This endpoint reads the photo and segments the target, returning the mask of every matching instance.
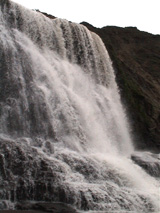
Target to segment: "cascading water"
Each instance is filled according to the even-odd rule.
[[[59,19],[50,20],[39,13],[28,10],[10,1],[2,0],[0,4],[0,50],[0,76],[0,126],[1,140],[0,147],[1,177],[2,182],[0,192],[1,206],[5,206],[3,201],[7,200],[14,204],[19,201],[29,200],[54,201],[69,203],[79,209],[90,210],[120,211],[122,210],[139,212],[158,211],[159,206],[158,181],[148,175],[138,166],[132,162],[129,158],[133,150],[125,114],[122,107],[110,59],[102,42],[97,35],[88,31],[84,26]]]

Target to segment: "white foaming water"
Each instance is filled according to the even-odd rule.
[[[100,84],[96,84],[94,79],[89,75],[79,66],[71,63],[66,60],[61,58],[51,51],[45,49],[44,53],[40,53],[36,46],[30,42],[26,37],[15,30],[15,37],[19,38],[18,43],[31,58],[32,68],[35,74],[35,86],[42,91],[48,108],[53,127],[55,131],[58,140],[65,142],[63,143],[74,150],[85,151],[92,150],[107,153],[121,153],[129,156],[132,150],[133,151],[130,137],[128,132],[124,113],[120,101],[114,78],[112,78],[107,88]],[[108,72],[113,72],[113,71],[110,65]],[[106,63],[110,64],[109,59]]]
[[[59,187],[63,189],[66,197],[74,196],[73,202],[68,201],[80,209],[120,211],[120,210],[137,211],[145,212],[149,210],[153,211],[159,208],[158,182],[147,174],[128,158],[133,151],[133,147],[125,114],[120,99],[111,62],[107,52],[102,42],[98,36],[90,32],[83,26],[60,19],[50,20],[42,15],[32,11],[27,10],[13,3],[8,6],[3,3],[1,6],[2,11],[0,15],[2,26],[3,35],[0,39],[0,43],[1,47],[4,51],[5,58],[10,64],[6,70],[9,81],[18,86],[14,94],[10,93],[4,102],[2,102],[3,109],[1,115],[0,132],[11,136],[29,138],[33,141],[37,138],[41,138],[42,143],[38,152],[45,160],[54,163],[60,172],[60,180],[57,181]],[[48,154],[44,146],[46,138],[51,140],[55,149],[54,153]],[[52,129],[54,133],[54,137],[51,136]],[[10,13],[6,10],[9,6]],[[8,28],[7,23],[12,26]],[[10,125],[7,124],[10,118]],[[32,141],[29,146],[33,146]]]

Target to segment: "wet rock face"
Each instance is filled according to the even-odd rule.
[[[22,139],[20,140],[0,139],[0,200],[0,210],[8,209],[27,210],[33,210],[57,212],[61,212],[62,210],[65,212],[75,212],[74,209],[64,203],[72,203],[72,205],[74,200],[71,196],[67,196],[63,187],[59,184],[62,179],[61,174],[63,173],[62,168],[59,167],[56,160],[47,160],[44,153],[39,152],[40,146],[35,146],[35,142],[29,145],[27,142]],[[46,148],[46,144],[52,146],[51,142],[47,141],[44,144],[44,150],[49,158],[50,154]],[[4,202],[9,200],[10,204]],[[53,203],[58,201],[62,203]],[[43,201],[43,203],[39,203],[39,201]],[[52,155],[53,153],[53,147],[52,149]]]
[[[0,67],[0,72],[1,74],[0,81],[0,127],[1,131],[7,134],[16,135],[31,136],[39,135],[40,132],[46,133],[46,136],[49,137],[54,138],[54,134],[52,125],[50,121],[50,116],[46,109],[46,104],[42,92],[35,87],[33,82],[33,78],[32,67],[30,66],[31,62],[27,62],[25,53],[17,45],[17,50],[14,52],[11,46],[6,47],[0,44],[0,56],[1,60]],[[18,56],[19,63],[13,63],[16,57],[17,58]],[[24,76],[21,75],[21,71],[23,72]],[[25,78],[25,83],[23,82]]]
[[[136,135],[135,140],[137,148],[143,148],[141,149],[151,148],[160,151],[160,73],[159,69],[160,65],[160,35],[154,35],[144,32],[139,31],[137,28],[133,27],[124,28],[114,27],[106,27],[99,29],[94,27],[87,23],[83,22],[82,24],[86,26],[92,31],[96,33],[100,36],[104,43],[113,62],[119,87],[122,95],[123,102],[127,109],[130,116],[130,120],[132,121],[133,135]]]
[[[32,202],[26,201],[28,202],[17,202],[15,208],[17,209],[15,210],[8,210],[0,211],[2,213],[25,213],[23,212],[30,213],[41,213],[48,212],[61,213],[59,212],[68,213],[78,213],[74,208],[67,204],[62,203],[58,202],[40,202],[30,201]],[[0,208],[1,209],[5,209],[5,204],[4,202],[3,208]],[[2,205],[0,206],[1,207],[2,207]]]
[[[14,141],[0,140],[0,153],[1,151],[0,160],[1,164],[0,169],[1,188],[0,199],[3,200],[10,200],[13,202],[17,200],[48,200],[48,201],[53,199],[48,192],[51,188],[51,184],[55,184],[54,183],[55,174],[50,167],[49,163],[45,162],[40,155],[38,155],[36,148],[30,147],[26,144],[20,142],[15,143]]]
[[[44,154],[42,147],[38,147],[32,142],[28,142],[21,139],[12,140],[1,138],[0,143],[0,210],[8,209],[25,210],[33,210],[51,212],[59,212],[63,209],[63,212],[75,212],[75,210],[66,204],[69,204],[78,209],[81,209],[86,211],[90,210],[100,210],[98,209],[113,211],[116,209],[122,209],[132,211],[135,207],[135,198],[141,210],[145,209],[153,213],[154,207],[150,199],[140,194],[136,194],[132,188],[126,188],[131,183],[125,175],[116,173],[118,172],[112,168],[112,166],[102,161],[101,162],[85,156],[79,158],[79,154],[70,152],[68,156],[66,149],[64,152],[57,149],[55,142],[54,145],[55,149],[54,154],[49,154],[45,147],[46,142],[44,142]],[[61,204],[55,204],[55,202],[59,202]],[[102,201],[105,205],[101,206]]]
[[[141,167],[149,174],[154,177],[155,177],[159,178],[160,176],[160,154],[155,154],[148,152],[137,152],[135,153],[131,156],[131,158],[132,160]]]
[[[27,211],[30,210],[34,210],[40,212],[48,212],[61,213],[59,212],[68,213],[76,213],[77,211],[72,207],[66,204],[62,203],[57,203],[41,202],[31,202],[33,203],[27,202],[21,202],[23,203],[18,203],[16,206],[17,209],[20,210],[24,210],[22,211],[27,210]]]

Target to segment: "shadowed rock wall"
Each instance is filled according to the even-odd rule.
[[[137,148],[147,149],[160,150],[160,35],[154,35],[144,32],[139,31],[137,28],[133,27],[122,28],[109,26],[110,27],[104,27],[100,29],[96,28],[86,22],[81,23],[86,26],[90,30],[96,33],[100,36],[104,43],[113,62],[114,67],[116,72],[116,76],[122,96],[123,103],[125,105],[131,120],[134,138]]]

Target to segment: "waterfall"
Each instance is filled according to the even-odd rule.
[[[122,106],[110,58],[100,38],[80,24],[71,23],[66,20],[58,19],[51,20],[39,13],[28,10],[19,5],[9,1],[1,0],[0,5],[0,50],[0,107],[0,151],[1,171],[1,179],[8,184],[7,189],[3,186],[0,195],[0,200],[8,200],[13,203],[23,200],[55,201],[69,203],[79,209],[90,210],[101,210],[118,211],[122,210],[135,211],[157,211],[159,195],[157,188],[159,182],[147,174],[138,166],[130,160],[130,155],[134,150],[129,131],[129,127],[125,112]]]

